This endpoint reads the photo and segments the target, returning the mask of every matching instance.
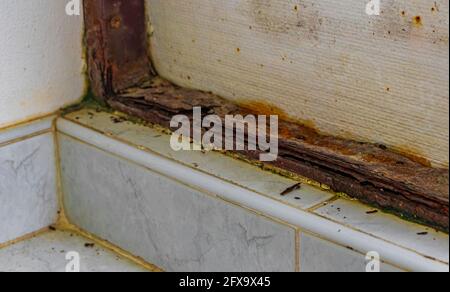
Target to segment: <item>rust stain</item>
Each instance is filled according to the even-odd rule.
[[[282,109],[270,103],[259,101],[245,101],[238,104],[244,111],[244,114],[271,115],[277,115],[281,121],[296,124],[296,131],[289,127],[280,126],[279,131],[279,136],[285,138],[296,138],[317,146],[331,149],[345,155],[353,156],[354,155],[360,155],[366,162],[375,163],[399,164],[399,161],[389,156],[382,156],[371,153],[360,153],[353,148],[345,144],[336,143],[336,138],[347,140],[358,141],[350,133],[344,137],[330,137],[330,139],[323,139],[324,135],[312,121],[297,119],[289,115]],[[392,151],[401,155],[416,163],[426,167],[432,167],[432,163],[418,150],[404,145],[393,145],[389,147],[380,144],[379,148],[386,151]],[[388,87],[387,91],[391,90]]]
[[[279,116],[280,119],[286,120],[289,118],[285,111],[278,107],[272,104],[260,101],[243,101],[245,102],[240,102],[239,104],[242,108],[252,112],[259,115],[275,115]]]
[[[297,128],[295,130],[291,127],[285,127],[283,126],[279,128],[279,136],[285,138],[296,138],[302,140],[307,140],[312,141],[319,133],[314,122],[309,120],[305,120],[294,118],[286,113],[284,110],[272,104],[266,102],[258,101],[244,101],[237,104],[244,112],[244,114],[248,114],[265,115],[267,116],[274,115],[278,116],[280,121],[295,124]]]
[[[113,17],[110,22],[112,28],[116,29],[120,28],[122,21],[120,16],[118,15],[117,15]]]
[[[245,109],[255,114],[262,115],[278,115],[279,119],[287,122],[291,122],[297,124],[299,124],[306,128],[309,128],[311,132],[318,134],[319,132],[315,124],[312,120],[305,120],[298,118],[293,117],[287,114],[284,110],[277,106],[270,103],[265,102],[261,101],[241,101],[238,104],[241,108]]]
[[[418,163],[423,166],[428,167],[432,167],[432,162],[427,159],[426,159],[424,154],[423,154],[417,149],[413,149],[413,147],[409,146],[401,145],[397,145],[399,146],[394,146],[392,150],[397,153],[401,155],[406,157],[412,161]]]
[[[413,24],[417,27],[421,27],[423,26],[423,22],[422,17],[418,15],[418,16],[413,17]]]

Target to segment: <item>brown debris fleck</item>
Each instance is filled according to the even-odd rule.
[[[285,196],[297,190],[301,189],[302,184],[300,183],[298,183],[290,187],[285,190],[279,195],[284,196]]]

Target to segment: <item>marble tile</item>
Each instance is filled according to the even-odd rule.
[[[295,271],[295,230],[291,227],[256,214],[248,210],[188,187],[149,170],[60,134],[59,136],[62,161],[62,176],[65,198],[65,204],[69,218],[81,227],[168,271]]]
[[[53,223],[56,219],[58,204],[57,202],[56,187],[55,154],[53,135],[51,132],[22,141],[0,147],[0,244],[17,238],[45,227]]]
[[[308,185],[303,185],[302,189],[291,193],[284,197],[279,195],[285,190],[299,182],[262,170],[258,167],[245,162],[234,159],[220,153],[212,151],[203,153],[198,151],[175,151],[170,148],[170,135],[163,133],[159,130],[125,121],[121,122],[112,119],[113,115],[103,112],[98,112],[88,109],[85,109],[69,114],[65,118],[95,130],[105,133],[109,136],[121,140],[139,147],[144,150],[151,151],[160,155],[209,174],[231,182],[237,185],[271,198],[298,208],[305,209],[315,206],[335,196],[330,193]]]
[[[22,124],[18,126],[12,127],[6,129],[0,130],[0,145],[16,139],[37,133],[43,131],[52,129],[53,122],[56,117],[54,116],[50,116],[32,121],[28,123]]]
[[[349,248],[340,246],[333,243],[313,236],[305,233],[301,233],[299,242],[300,246],[300,272],[365,272],[368,262],[363,254],[357,252]],[[403,271],[390,265],[383,263],[380,265],[381,272],[400,272]]]
[[[429,258],[433,258],[443,262],[448,263],[449,259],[449,239],[448,235],[420,225],[408,222],[397,217],[377,210],[373,214],[374,209],[354,201],[344,200],[339,200],[316,210],[316,213],[320,215],[374,236],[396,244],[425,256]]]
[[[80,260],[80,272],[147,272],[144,268],[116,254],[97,245],[85,247],[86,243],[93,244],[89,240],[75,234],[67,232],[56,231],[46,233],[31,239],[0,249],[0,272],[66,272],[66,265],[70,262],[65,259],[68,252],[78,252]]]

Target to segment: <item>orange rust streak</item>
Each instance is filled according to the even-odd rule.
[[[401,146],[397,146],[392,150],[395,152],[404,156],[413,161],[422,165],[426,167],[432,167],[432,162],[427,159],[426,159],[424,155],[420,153],[420,151],[416,149],[412,149],[410,146],[406,146],[400,145]]]
[[[357,151],[348,146],[337,143],[339,138],[330,136],[330,139],[323,139],[328,135],[322,135],[317,129],[312,121],[307,121],[291,118],[286,112],[275,105],[259,101],[248,101],[239,103],[239,106],[244,110],[243,114],[276,115],[279,117],[280,121],[279,136],[285,138],[297,138],[301,137],[307,143],[334,150],[344,155],[358,155]],[[428,160],[419,151],[406,146],[394,146],[391,150],[421,165],[428,167],[432,167],[432,163]],[[390,157],[381,155],[366,154],[368,155],[363,155],[363,159],[368,162],[396,164],[396,161]]]

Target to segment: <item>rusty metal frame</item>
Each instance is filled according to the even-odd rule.
[[[384,146],[347,140],[320,134],[307,126],[286,120],[280,122],[280,135],[279,158],[271,165],[308,178],[329,186],[333,191],[345,193],[366,203],[421,222],[446,232],[449,230],[449,173],[447,169],[432,168],[413,159],[391,151]],[[170,119],[176,114],[192,112],[192,107],[201,106],[208,109],[209,114],[213,113],[223,117],[227,114],[245,114],[255,112],[252,108],[248,109],[209,93],[179,87],[159,77],[153,69],[150,59],[145,10],[145,0],[84,0],[88,70],[91,87],[96,97],[113,108],[153,123],[168,127]],[[256,151],[245,151],[238,153],[249,159],[256,159],[260,153]]]

